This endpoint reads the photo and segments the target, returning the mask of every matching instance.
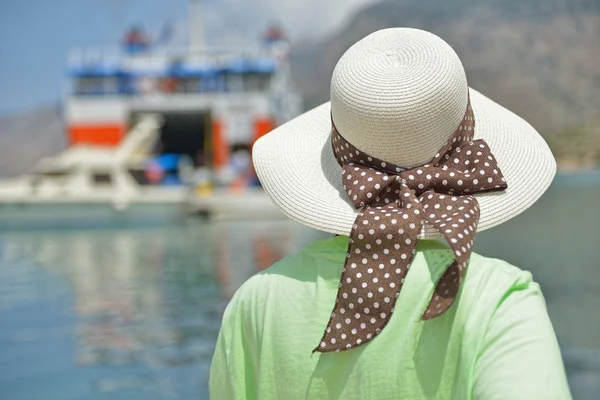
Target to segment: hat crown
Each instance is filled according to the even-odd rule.
[[[393,28],[375,32],[355,44],[341,57],[333,73],[331,87],[331,109],[333,121],[340,134],[355,147],[372,156],[403,167],[412,167],[429,162],[455,132],[464,116],[468,100],[468,87],[463,65],[454,50],[438,36],[421,30],[405,28]]]

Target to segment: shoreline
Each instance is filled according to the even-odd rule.
[[[590,160],[583,161],[583,162],[566,158],[568,159],[556,159],[557,167],[557,173],[582,173],[589,172],[600,171],[600,164],[597,164]]]
[[[571,168],[561,168],[559,165],[557,168],[556,175],[599,175],[600,177],[600,166],[593,168],[581,168],[577,169]]]

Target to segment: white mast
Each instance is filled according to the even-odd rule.
[[[189,9],[190,13],[189,18],[189,41],[190,51],[198,50],[203,49],[205,45],[204,38],[204,28],[202,8],[202,0],[189,0]]]

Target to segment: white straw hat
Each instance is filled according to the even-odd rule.
[[[469,93],[475,119],[475,139],[484,139],[489,146],[508,184],[508,190],[475,194],[481,209],[478,231],[485,230],[508,220],[531,206],[548,189],[556,170],[556,163],[546,143],[533,127],[516,115],[474,90],[468,88],[464,69],[457,55],[449,45],[440,38],[428,32],[406,28],[393,28],[375,32],[353,45],[340,59],[334,71],[331,84],[331,101],[315,108],[279,127],[256,142],[253,149],[253,159],[258,176],[266,192],[285,215],[300,223],[319,230],[346,235],[350,234],[358,212],[351,203],[342,183],[342,170],[334,156],[331,143],[332,119],[339,133],[355,147],[372,156],[396,165],[409,168],[428,163],[454,133],[465,114]],[[440,237],[437,231],[425,224],[420,238]]]

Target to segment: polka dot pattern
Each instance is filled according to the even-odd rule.
[[[422,317],[424,321],[441,315],[450,307],[456,297],[469,261],[480,213],[478,202],[471,194],[506,189],[507,185],[492,153],[484,140],[472,140],[475,126],[472,109],[469,103],[462,122],[447,143],[429,164],[409,169],[394,165],[367,155],[347,142],[333,125],[332,132],[332,144],[335,156],[342,168],[344,189],[356,208],[360,210],[350,235],[348,251],[333,311],[320,343],[314,351],[329,352],[351,349],[369,342],[383,330],[389,321],[416,251],[418,236],[424,223],[434,226],[446,239],[454,253],[455,259],[440,279]]]

